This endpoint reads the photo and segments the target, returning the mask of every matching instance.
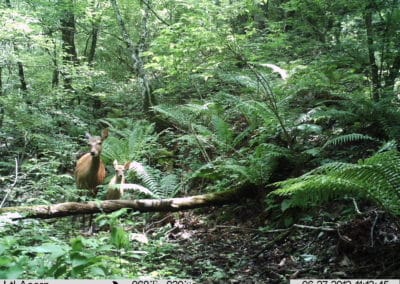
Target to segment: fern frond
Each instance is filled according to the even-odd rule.
[[[190,130],[191,122],[194,121],[196,116],[192,114],[189,112],[184,112],[183,109],[177,106],[159,105],[155,106],[151,108],[157,113],[163,116],[174,124],[186,130]]]
[[[353,112],[348,110],[343,110],[330,107],[328,108],[327,108],[319,106],[310,111],[309,114],[310,118],[314,121],[324,121],[332,119],[333,120],[339,120],[343,121],[348,120],[353,120],[355,119],[357,115]]]
[[[220,116],[214,115],[212,118],[212,124],[215,131],[215,142],[226,151],[230,150],[232,146],[234,134],[233,130],[231,129],[231,125],[222,119]]]
[[[344,144],[357,141],[366,141],[364,140],[376,141],[376,139],[370,136],[357,133],[350,133],[352,134],[347,134],[338,136],[328,140],[323,146],[323,148],[325,148],[332,145],[335,146]]]
[[[149,189],[141,185],[137,184],[125,184],[121,185],[121,187],[124,191],[127,190],[132,190],[137,191],[146,195],[150,196],[151,197],[158,198],[160,197],[149,190]]]
[[[400,216],[400,154],[396,151],[389,151],[387,152],[379,153],[356,164],[335,163],[326,165],[300,177],[276,183],[274,184],[280,188],[270,194],[271,195],[285,196],[290,198],[293,206],[307,207],[329,201],[338,197],[343,197],[347,195],[364,197],[373,201],[394,215]]]
[[[181,188],[181,186],[179,183],[178,178],[176,175],[172,174],[169,174],[165,176],[160,180],[160,186],[162,189],[164,198],[165,197],[174,197],[178,193]]]
[[[220,73],[219,76],[221,80],[230,83],[237,84],[241,86],[246,87],[253,90],[258,88],[259,86],[258,82],[249,76],[242,73]]]
[[[282,188],[273,192],[274,195],[290,197],[291,205],[301,207],[308,207],[321,204],[328,201],[348,194],[361,196],[363,192],[363,187],[355,182],[349,181],[345,179],[323,175],[315,175],[302,179],[298,179],[287,185],[281,183]]]
[[[398,146],[398,144],[396,140],[390,140],[384,144],[379,148],[377,152],[380,153],[387,151],[396,150]]]
[[[156,180],[146,168],[141,163],[137,162],[133,161],[135,162],[131,162],[129,166],[129,170],[134,171],[139,179],[143,182],[144,186],[150,190],[153,194],[159,196],[161,192],[161,190],[157,181]]]
[[[110,163],[114,160],[117,160],[121,162],[135,160],[141,160],[145,156],[153,152],[152,149],[157,148],[157,142],[158,136],[154,130],[154,125],[144,121],[136,121],[127,130],[120,131],[113,129],[114,133],[122,138],[118,138],[114,135],[106,140],[103,147],[102,156],[105,163]]]

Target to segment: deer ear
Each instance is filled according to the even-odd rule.
[[[108,137],[109,133],[109,132],[108,128],[107,128],[103,130],[102,133],[101,139],[104,140]]]
[[[118,167],[118,161],[116,160],[114,160],[113,163],[114,169],[117,165]]]
[[[125,162],[124,169],[127,170],[130,168],[130,164],[132,163],[128,162],[126,164]]]
[[[90,133],[86,132],[85,135],[86,138],[89,139],[92,137]]]

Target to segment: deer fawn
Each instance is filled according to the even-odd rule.
[[[124,165],[120,165],[117,160],[114,160],[113,165],[115,170],[115,174],[111,180],[110,181],[108,186],[109,186],[106,197],[107,200],[111,200],[120,199],[122,196],[124,191],[123,186],[125,183],[125,171],[129,168],[130,164],[129,162]]]

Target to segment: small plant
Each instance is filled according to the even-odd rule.
[[[367,159],[361,160],[356,164],[344,163],[337,162],[324,165],[302,176],[275,183],[279,188],[271,193],[269,197],[278,196],[288,198],[287,207],[308,207],[328,202],[334,199],[349,196],[364,198],[371,200],[384,209],[393,215],[400,216],[400,195],[398,190],[400,186],[400,153],[395,150],[379,153]]]

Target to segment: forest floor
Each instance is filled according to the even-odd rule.
[[[352,205],[332,204],[328,207],[321,208],[319,213],[296,219],[296,224],[276,230],[276,224],[270,226],[269,216],[255,206],[244,205],[233,207],[226,207],[203,211],[185,212],[175,221],[174,228],[169,235],[170,239],[179,244],[181,248],[175,257],[180,258],[185,272],[200,283],[288,283],[291,278],[327,278],[331,279],[400,278],[400,231],[393,218],[369,206],[363,213],[342,215]]]

